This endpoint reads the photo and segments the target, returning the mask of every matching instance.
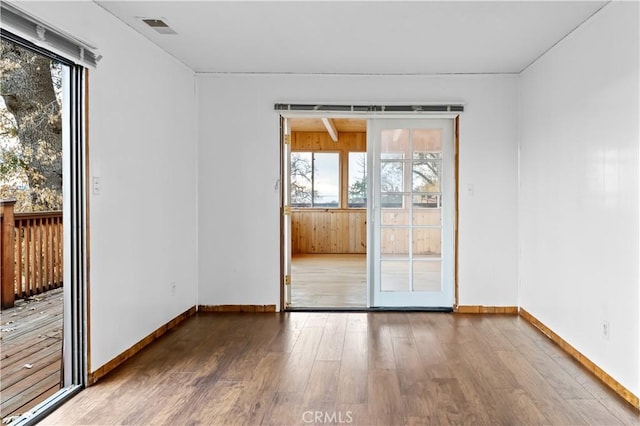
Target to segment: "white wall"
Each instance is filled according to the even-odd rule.
[[[517,298],[517,76],[429,77],[398,76],[262,75],[198,75],[199,177],[199,303],[206,305],[231,304],[279,304],[279,193],[275,186],[279,175],[279,116],[273,109],[274,102],[381,102],[445,101],[466,103],[460,122],[460,179],[462,186],[473,183],[476,193],[472,198],[463,192],[460,204],[460,305],[516,305]]]
[[[59,28],[95,44],[103,56],[96,70],[90,70],[89,111],[90,168],[92,175],[101,177],[101,195],[91,196],[90,221],[91,243],[90,298],[91,366],[94,370],[115,357],[163,324],[196,304],[196,132],[195,77],[191,71],[92,2],[19,2],[19,6]],[[175,283],[175,295],[170,283]]]
[[[530,312],[634,393],[640,395],[639,349],[640,337],[638,260],[639,254],[639,96],[639,25],[638,2],[613,2],[523,73],[521,84],[521,121],[519,222],[520,258],[520,305]],[[602,336],[602,323],[606,320],[610,325],[610,336],[608,340]]]
[[[90,74],[90,162],[92,174],[102,178],[102,194],[91,199],[91,364],[94,370],[193,304],[278,304],[279,292],[278,143],[278,115],[272,110],[274,102],[390,102],[434,101],[465,102],[466,110],[461,116],[459,284],[461,305],[522,305],[635,393],[640,394],[639,242],[638,3],[612,3],[520,76],[431,77],[391,76],[200,75],[197,79],[198,105],[194,101],[194,74],[92,2],[18,2],[19,6],[70,33],[96,44],[104,58]],[[518,198],[516,148],[520,137],[520,194]],[[604,319],[611,324],[608,341],[600,335]],[[517,126],[518,85],[520,89],[520,135]],[[475,196],[463,192],[466,184],[474,184]],[[522,252],[517,263],[517,241]]]

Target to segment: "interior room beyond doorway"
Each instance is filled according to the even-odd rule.
[[[366,204],[367,200],[366,139],[367,120],[361,119],[294,118],[289,120],[291,132],[291,246],[292,260],[291,283],[291,308],[367,308],[367,285],[366,262],[367,245]]]
[[[366,307],[366,255],[362,254],[300,254],[293,257],[292,266],[292,275],[295,279],[292,284],[292,307],[325,307],[358,308]]]

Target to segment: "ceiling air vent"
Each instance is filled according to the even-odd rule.
[[[142,21],[157,32],[161,34],[177,34],[171,27],[161,19],[148,19],[144,18]]]

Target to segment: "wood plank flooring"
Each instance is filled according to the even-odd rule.
[[[292,307],[297,308],[362,308],[366,307],[366,254],[299,254],[292,257]]]
[[[63,289],[61,288],[38,295],[27,300],[19,300],[13,308],[2,310],[0,348],[0,415],[3,419],[26,411],[53,394],[60,389],[62,347]]]
[[[640,425],[639,413],[610,391],[529,324],[515,316],[430,313],[320,313],[291,312],[271,314],[198,314],[172,330],[93,386],[83,391],[44,420],[43,425],[152,424],[175,425],[300,425],[309,424],[420,425],[469,424],[478,425],[601,425]]]

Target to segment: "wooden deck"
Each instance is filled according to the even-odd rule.
[[[61,288],[38,295],[26,300],[17,301],[15,307],[1,311],[0,366],[0,415],[3,419],[23,413],[56,392],[60,388],[62,345],[63,289]]]

